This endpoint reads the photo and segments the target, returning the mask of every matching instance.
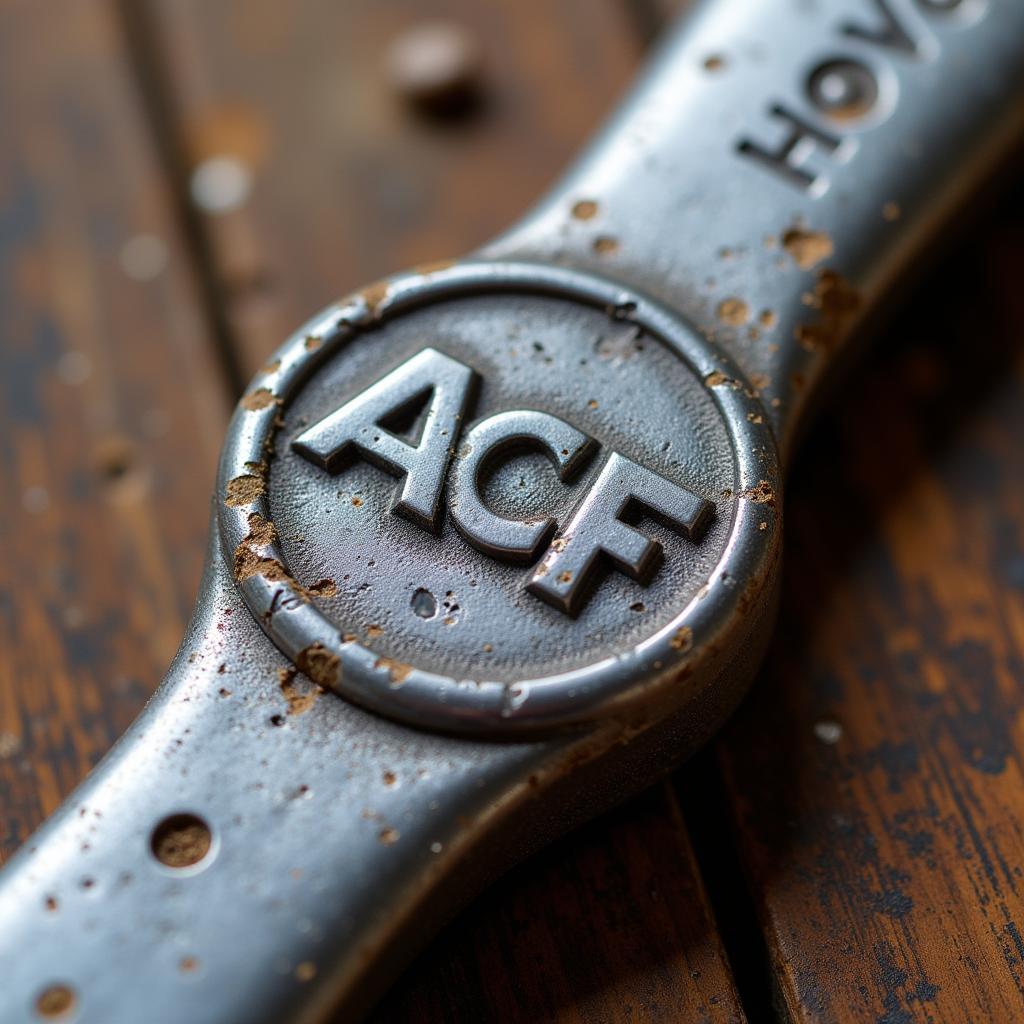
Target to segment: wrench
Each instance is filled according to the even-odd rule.
[[[181,648],[156,696],[104,761],[0,873],[0,1020],[150,1021],[318,1021],[336,1010],[356,1019],[447,916],[504,869],[553,837],[645,785],[702,744],[741,699],[771,634],[779,572],[783,470],[805,425],[882,304],[1018,142],[1024,122],[1024,6],[1013,0],[710,0],[678,25],[616,116],[560,184],[517,226],[464,261],[419,268],[372,285],[321,312],[291,337],[243,395],[223,445],[202,591]]]

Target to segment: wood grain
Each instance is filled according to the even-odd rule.
[[[180,640],[198,583],[214,461],[225,422],[224,393],[197,309],[186,257],[178,239],[111,10],[99,1],[48,5],[18,0],[0,8],[0,111],[5,139],[0,151],[0,280],[4,311],[0,327],[0,412],[3,554],[0,566],[0,859],[6,858],[121,734],[163,673]]]
[[[904,313],[877,343],[804,450],[787,501],[788,561],[782,623],[764,675],[719,744],[748,877],[759,906],[776,983],[787,1012],[794,1020],[897,1023],[1024,1020],[1024,783],[1020,753],[1024,734],[1024,355],[1020,343],[1024,304],[1018,276],[1024,261],[1024,205],[1012,197],[903,305]]]
[[[541,195],[584,142],[628,82],[639,58],[634,26],[617,5],[603,0],[509,0],[480,4],[457,0],[353,0],[344,4],[321,0],[282,5],[273,0],[235,0],[214,4],[196,0],[151,0],[155,33],[167,50],[167,73],[178,108],[180,140],[192,167],[223,154],[239,159],[253,174],[253,193],[244,208],[206,217],[227,304],[247,376],[306,318],[339,295],[404,268],[464,254],[505,229]],[[431,20],[452,20],[473,32],[485,52],[478,115],[446,123],[425,121],[409,111],[387,76],[387,46],[407,28]]]

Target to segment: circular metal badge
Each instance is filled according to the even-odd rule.
[[[677,703],[728,654],[742,621],[773,575],[778,552],[778,462],[772,435],[756,395],[727,357],[663,305],[592,273],[531,263],[463,262],[389,279],[331,307],[296,333],[253,383],[232,420],[219,471],[221,544],[246,603],[275,644],[315,681],[374,711],[419,727],[496,735],[591,722],[666,700]]]

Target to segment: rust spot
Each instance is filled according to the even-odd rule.
[[[617,239],[611,236],[601,235],[593,240],[592,247],[595,252],[600,255],[611,255],[618,251],[620,245]]]
[[[399,831],[391,827],[386,827],[379,832],[378,839],[384,845],[393,845],[400,837]]]
[[[383,635],[384,630],[381,626],[374,624],[367,627],[367,636],[370,638],[377,638]]]
[[[338,685],[341,676],[340,657],[326,649],[321,643],[317,642],[301,651],[296,659],[297,667],[314,682],[325,688],[332,688]]]
[[[596,201],[587,199],[575,202],[572,207],[572,215],[576,220],[588,221],[596,217],[599,211],[599,206]]]
[[[809,298],[809,304],[819,311],[818,320],[812,324],[799,324],[794,331],[794,336],[807,351],[831,351],[841,342],[861,303],[860,295],[837,271],[822,268],[818,273],[814,289]]]
[[[278,670],[278,674],[281,692],[287,703],[287,714],[298,716],[303,714],[310,710],[324,691],[320,686],[313,684],[313,689],[303,691],[296,683],[296,670],[291,668],[283,668]]]
[[[306,983],[312,980],[316,976],[317,970],[315,963],[308,961],[303,961],[296,966],[295,971],[295,976],[296,980],[302,983]]]
[[[414,272],[424,275],[440,272],[456,265],[456,261],[451,259],[446,260],[439,260],[420,264],[414,267]]]
[[[304,342],[304,346],[306,350],[312,352],[319,348],[322,344],[322,339],[316,335],[307,335]]]
[[[293,582],[278,559],[260,556],[249,544],[247,540],[238,545],[234,554],[234,571],[236,581],[241,582],[255,576],[261,576],[272,582]]]
[[[212,835],[208,825],[194,814],[178,814],[165,819],[157,825],[152,834],[151,841],[151,848],[155,857],[166,866],[177,869],[193,866],[203,860],[209,853],[212,843]]]
[[[179,962],[179,969],[185,973],[191,973],[198,970],[199,962],[197,958],[192,956],[184,956]]]
[[[53,984],[42,991],[38,997],[35,1005],[37,1014],[44,1019],[53,1020],[68,1016],[74,1010],[76,1003],[75,991],[66,984]]]
[[[774,506],[776,502],[776,494],[767,480],[760,480],[757,485],[740,492],[740,496],[758,504],[765,504]]]
[[[271,390],[265,387],[261,387],[243,397],[240,403],[242,407],[248,411],[261,411],[271,406],[279,403],[279,399],[275,396]]]
[[[670,646],[676,650],[685,653],[690,651],[693,646],[693,632],[691,627],[684,626],[677,629],[670,641]]]
[[[374,668],[383,668],[388,671],[392,686],[396,687],[401,686],[412,672],[412,666],[387,657],[382,656],[377,658],[374,664]]]
[[[397,781],[397,775],[392,771],[386,769],[383,773],[383,781],[386,786],[390,787],[395,785]]]
[[[750,314],[749,305],[740,298],[730,297],[721,301],[717,308],[718,318],[724,323],[730,326],[742,326],[748,321]]]
[[[772,309],[765,309],[760,312],[758,319],[759,323],[766,331],[771,329],[777,324],[777,315]]]
[[[269,374],[275,373],[281,368],[281,361],[279,357],[263,365],[262,372]]]
[[[247,505],[252,503],[265,494],[265,482],[263,477],[251,474],[245,474],[234,478],[227,483],[225,494],[225,504],[231,507],[237,507]]]
[[[804,270],[813,269],[816,265],[832,256],[834,249],[833,241],[827,233],[810,230],[799,226],[793,226],[785,231],[782,236],[782,245],[797,265]]]
[[[889,222],[896,222],[901,216],[901,208],[897,203],[891,201],[884,203],[882,210],[883,219]]]
[[[363,499],[358,496],[354,496],[351,500],[351,504],[355,507],[361,507],[363,503]]]
[[[311,597],[324,597],[328,598],[337,596],[338,588],[334,580],[327,578],[323,578],[305,589],[306,594]]]
[[[713,73],[723,70],[726,65],[725,58],[719,55],[710,55],[703,60],[703,66],[706,71]]]
[[[387,298],[390,291],[390,284],[386,281],[379,281],[364,288],[359,294],[365,303],[371,316],[376,319],[380,314],[380,307]]]
[[[705,378],[706,386],[711,387],[728,386],[736,389],[740,386],[738,382],[719,371],[714,371]]]

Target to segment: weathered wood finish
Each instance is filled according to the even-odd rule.
[[[1021,341],[1024,306],[1019,277],[1024,260],[1024,205],[1008,199],[909,300],[802,452],[787,502],[788,560],[782,622],[765,673],[719,743],[742,852],[760,908],[779,990],[792,1017],[808,1021],[951,1022],[1024,1020],[1024,782],[1020,750],[1024,741],[1024,354]]]
[[[167,45],[169,73],[180,114],[179,135],[193,165],[213,155],[235,156],[251,168],[256,186],[245,209],[207,218],[244,369],[251,374],[298,324],[337,296],[397,270],[466,253],[506,228],[550,185],[628,83],[639,56],[631,19],[608,0],[527,0],[494,2],[379,0],[310,0],[285,6],[274,0],[241,0],[212,4],[198,0],[156,0],[151,6],[158,36]],[[468,27],[481,42],[485,57],[480,114],[448,123],[432,123],[412,114],[388,80],[384,54],[401,31],[427,19],[451,19]]]
[[[104,3],[41,4],[19,0],[0,9],[0,117],[5,141],[0,150],[0,262],[3,302],[0,342],[3,558],[0,562],[0,859],[6,858],[121,734],[161,676],[179,642],[198,584],[214,464],[227,405],[175,225],[111,10]],[[126,243],[148,234],[166,247],[167,267],[148,280],[135,280],[121,266]]]

